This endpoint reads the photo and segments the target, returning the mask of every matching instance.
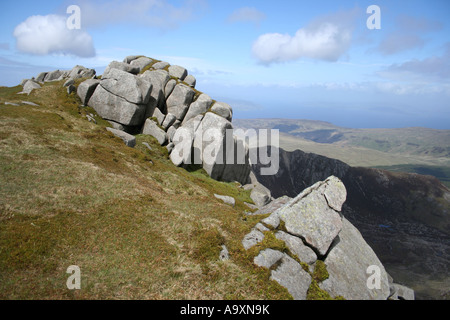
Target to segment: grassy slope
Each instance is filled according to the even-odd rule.
[[[105,129],[106,123],[97,117],[98,125],[87,121],[85,114],[93,111],[79,107],[80,103],[75,94],[68,96],[60,82],[53,82],[27,96],[16,95],[22,87],[0,88],[0,213],[0,299],[290,299],[288,292],[269,278],[271,271],[252,265],[255,250],[245,251],[240,242],[261,217],[246,216],[244,201],[250,202],[249,195],[233,183],[223,183],[212,180],[201,170],[190,172],[172,165],[165,152],[151,136],[138,136],[136,149],[129,148]],[[81,269],[81,290],[68,290],[66,268],[71,265],[78,265]],[[236,207],[232,208],[213,197],[213,192],[237,197]],[[229,248],[231,259],[222,263],[218,258],[222,243]],[[39,107],[22,104],[18,106],[4,105],[4,101],[17,102],[22,100],[37,102]],[[141,143],[145,141],[151,145],[152,152]]]

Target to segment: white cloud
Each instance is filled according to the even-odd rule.
[[[392,33],[387,36],[380,44],[378,48],[379,51],[384,54],[387,55],[395,54],[401,52],[417,48],[421,48],[425,45],[425,40],[417,34],[405,34],[396,32],[398,33]]]
[[[283,62],[296,60],[304,57],[321,60],[330,61],[336,61],[350,48],[352,37],[353,23],[356,11],[354,10],[350,12],[339,13],[318,19],[306,27],[300,29],[292,36],[288,34],[270,33],[261,35],[254,43],[252,48],[252,52],[255,58],[260,62],[264,64],[268,64],[276,62]]]
[[[330,91],[353,93],[376,94],[387,94],[399,96],[415,96],[435,94],[450,93],[449,89],[449,85],[445,84],[425,83],[410,83],[387,81],[368,81],[364,82],[335,82],[313,83],[309,85],[302,85],[297,87],[301,88],[322,89]]]
[[[36,15],[28,18],[16,27],[13,34],[17,42],[17,49],[20,51],[37,55],[60,54],[69,54],[81,57],[90,57],[95,56],[95,50],[93,44],[92,37],[86,32],[82,30],[72,29],[67,29],[66,22],[67,17],[56,15],[48,15],[44,16]]]
[[[431,20],[421,17],[415,17],[404,14],[400,14],[397,18],[396,22],[397,26],[400,30],[414,32],[427,32],[438,31],[443,28],[443,24],[439,21]]]
[[[447,43],[445,53],[440,56],[434,56],[421,60],[414,59],[414,60],[407,61],[401,64],[394,64],[377,73],[382,77],[397,81],[415,82],[424,83],[430,83],[434,82],[439,83],[448,83],[450,80],[450,43]]]
[[[378,51],[385,55],[391,55],[410,50],[421,48],[426,44],[427,40],[424,36],[427,33],[441,30],[443,27],[441,23],[437,21],[430,20],[423,18],[419,18],[402,14],[397,17],[395,23],[395,29],[391,32],[382,40],[377,48]]]
[[[266,15],[262,12],[252,7],[243,7],[234,11],[228,18],[228,22],[248,22],[253,23],[257,25],[263,20],[266,18]]]

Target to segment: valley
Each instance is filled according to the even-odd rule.
[[[255,128],[280,129],[280,148],[289,151],[299,150],[324,156],[342,161],[351,166],[358,167],[371,167],[383,169],[395,172],[408,172],[435,176],[448,187],[450,186],[450,130],[438,130],[423,128],[377,129],[355,129],[339,127],[327,122],[310,120],[292,119],[233,119],[234,127],[244,129]]]

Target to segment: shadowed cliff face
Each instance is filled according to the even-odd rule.
[[[434,177],[403,173],[394,173],[376,169],[351,167],[341,161],[299,151],[288,152],[280,149],[280,169],[276,175],[266,176],[260,174],[261,164],[254,164],[252,168],[258,180],[271,191],[274,198],[286,195],[293,197],[307,187],[332,175],[341,179],[347,188],[348,196],[342,212],[360,231],[392,276],[415,290],[418,299],[443,299],[450,290],[450,283],[448,266],[450,259],[450,191]]]

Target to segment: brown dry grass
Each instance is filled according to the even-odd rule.
[[[79,107],[80,103],[75,94],[68,96],[60,82],[53,82],[27,96],[19,96],[20,87],[0,89],[0,299],[290,299],[288,291],[269,279],[269,271],[252,265],[253,255],[243,249],[241,242],[244,235],[255,225],[259,217],[246,217],[244,201],[250,202],[249,195],[235,184],[214,181],[201,171],[190,172],[172,165],[164,149],[151,137],[139,135],[136,149],[129,148],[107,131],[100,120],[98,125],[88,122],[85,115],[89,110]],[[66,268],[71,265],[78,265],[81,270],[81,290],[68,290]],[[238,202],[234,209],[213,197],[214,193],[234,196]],[[228,247],[231,257],[230,261],[219,261],[218,254],[223,243]],[[22,100],[37,102],[38,107],[21,104]],[[143,141],[150,142],[153,152],[141,145]],[[4,101],[17,102],[19,106],[3,105]]]

